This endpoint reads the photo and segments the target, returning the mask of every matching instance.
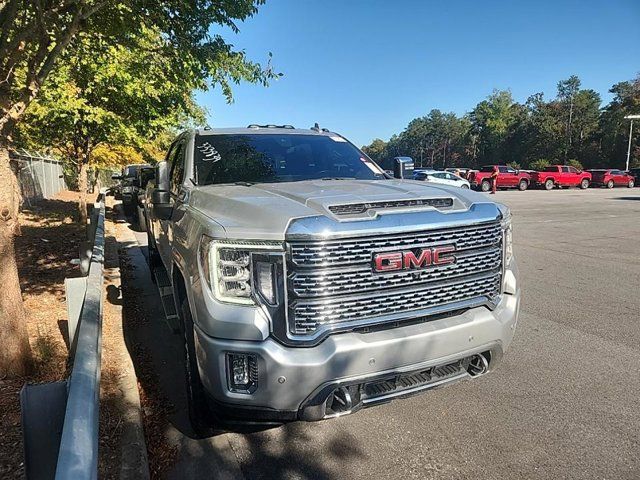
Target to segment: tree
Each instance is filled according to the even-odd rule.
[[[63,54],[77,51],[86,39],[102,41],[106,45],[128,47],[130,41],[146,31],[158,32],[163,42],[153,50],[139,53],[160,56],[165,62],[167,78],[176,85],[185,79],[198,83],[200,89],[218,85],[226,97],[231,99],[231,84],[243,81],[266,84],[277,75],[269,64],[264,68],[258,64],[248,61],[244,52],[236,51],[219,36],[210,33],[212,25],[225,25],[237,31],[236,23],[254,15],[261,0],[167,0],[160,2],[140,0],[0,0],[0,282],[4,286],[0,301],[0,343],[3,347],[0,357],[0,375],[24,373],[28,367],[30,355],[15,259],[13,238],[18,228],[18,211],[19,197],[16,180],[10,168],[8,150],[15,127],[29,106],[38,95]]]
[[[564,108],[567,112],[566,133],[566,141],[564,151],[564,159],[566,160],[572,145],[572,127],[574,104],[575,98],[580,89],[581,82],[576,75],[572,75],[567,80],[559,81],[557,88],[559,101],[563,103]]]
[[[539,160],[532,161],[529,166],[532,169],[538,171],[542,171],[552,163],[549,160],[545,159],[537,159]]]
[[[167,130],[176,129],[188,122],[204,123],[204,111],[196,105],[192,95],[197,83],[187,78],[175,84],[167,74],[166,63],[161,56],[140,53],[151,51],[163,42],[157,33],[148,31],[140,34],[135,43],[131,39],[127,47],[106,45],[84,39],[73,55],[65,55],[60,67],[50,75],[48,87],[32,104],[22,120],[22,128],[18,127],[18,135],[37,139],[37,143],[53,147],[72,163],[77,172],[80,195],[80,222],[86,224],[87,217],[85,196],[89,164],[101,164],[94,161],[93,153],[97,147],[110,145],[112,153],[116,147],[123,154],[127,147],[139,150],[154,140],[155,136]],[[109,150],[101,149],[102,159],[114,163],[106,154]]]
[[[621,169],[625,164],[629,134],[629,121],[623,118],[628,114],[640,114],[640,75],[632,81],[619,82],[611,87],[610,92],[614,94],[614,98],[604,109],[599,119],[598,135],[602,160],[602,166],[610,165]],[[635,127],[638,123],[634,123],[634,135],[632,142],[632,154],[631,163],[640,162],[640,152],[638,148],[640,144],[640,128]]]
[[[500,163],[505,161],[505,142],[515,124],[519,107],[513,100],[511,92],[507,90],[500,91],[495,90],[487,99],[479,103],[469,115],[474,133],[478,136],[479,161],[489,163]]]
[[[380,165],[383,165],[387,159],[387,143],[380,139],[374,139],[370,145],[362,147],[362,150],[373,160]]]

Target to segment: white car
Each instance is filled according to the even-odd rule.
[[[421,173],[415,176],[415,180],[421,180],[433,183],[443,184],[453,186],[464,188],[470,188],[470,182],[452,173],[443,171],[430,171],[428,172]]]

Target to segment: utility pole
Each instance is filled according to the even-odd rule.
[[[633,134],[633,120],[636,119],[640,119],[640,115],[635,114],[637,115],[628,115],[623,118],[629,120],[630,120],[630,128],[629,133],[628,148],[626,160],[626,166],[625,170],[629,171],[630,154],[631,150],[631,146]]]

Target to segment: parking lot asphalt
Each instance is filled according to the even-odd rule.
[[[589,478],[624,479],[640,478],[640,189],[613,189],[497,192],[495,199],[511,207],[514,218],[514,246],[522,277],[523,303],[515,340],[498,369],[490,375],[332,420],[315,423],[295,423],[250,434],[226,433],[202,441],[187,437],[179,338],[158,322],[138,331],[130,341],[146,344],[163,391],[176,407],[165,435],[178,450],[177,462],[167,475],[171,478],[322,479],[368,478],[507,479]],[[147,293],[124,301],[137,301],[152,317],[159,313],[159,299],[149,287],[149,275],[142,262],[134,263],[133,281]],[[145,252],[146,236],[136,233],[141,252]]]

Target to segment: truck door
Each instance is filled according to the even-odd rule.
[[[564,186],[570,186],[575,184],[573,178],[573,176],[571,172],[571,167],[566,166],[562,166],[561,168],[559,183]]]
[[[612,170],[610,173],[615,185],[621,185],[626,183],[625,178],[622,172],[618,170]]]
[[[170,183],[171,197],[170,201],[174,206],[174,212],[171,219],[167,220],[158,220],[159,226],[157,233],[157,247],[166,269],[170,273],[172,255],[172,251],[171,247],[173,239],[173,223],[176,216],[176,207],[178,206],[181,187],[184,175],[185,147],[185,139],[181,138],[176,143],[172,151],[172,155],[168,160],[170,163]]]
[[[509,167],[500,166],[499,169],[500,174],[498,178],[498,186],[511,187],[515,187],[518,183],[518,177],[515,170],[513,168]]]

